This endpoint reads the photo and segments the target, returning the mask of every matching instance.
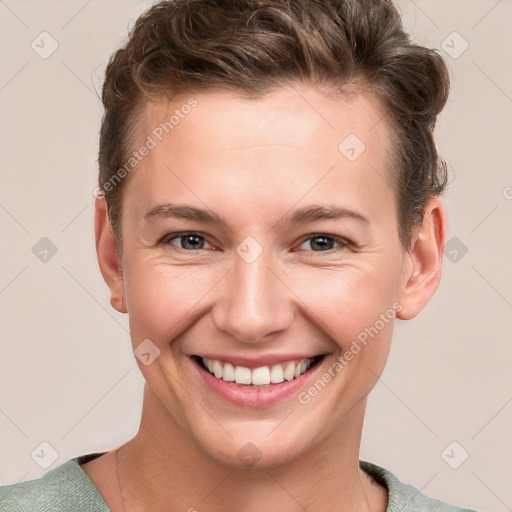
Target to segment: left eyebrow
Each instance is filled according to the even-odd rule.
[[[344,218],[345,217],[356,219],[366,223],[370,222],[368,218],[356,211],[334,205],[325,206],[315,205],[310,205],[296,210],[284,216],[278,223],[281,224],[286,222],[295,223],[305,223],[323,220]]]

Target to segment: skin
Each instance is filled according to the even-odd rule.
[[[445,230],[443,207],[436,197],[427,202],[423,224],[414,231],[410,248],[405,252],[399,242],[396,200],[388,170],[389,129],[378,100],[367,92],[338,98],[306,86],[279,89],[252,101],[224,91],[194,93],[198,105],[140,162],[125,187],[122,219],[123,255],[109,229],[105,200],[96,200],[95,229],[99,264],[115,309],[129,314],[133,349],[149,338],[161,353],[148,367],[137,361],[146,380],[141,426],[136,436],[120,448],[119,469],[126,510],[242,510],[249,512],[265,509],[305,510],[386,511],[388,493],[359,468],[359,450],[367,396],[382,373],[390,349],[393,321],[389,322],[309,404],[301,404],[295,395],[267,408],[240,407],[215,396],[191,368],[190,355],[209,353],[254,357],[271,354],[326,354],[319,376],[335,363],[337,356],[347,351],[355,338],[395,304],[400,304],[399,319],[413,319],[426,305],[439,285]],[[114,512],[123,510],[115,473],[113,451],[82,466]],[[150,209],[166,202],[210,209],[225,219],[226,225],[173,218],[143,218]],[[290,211],[309,205],[336,205],[361,214],[367,221],[348,216],[305,223],[289,223]],[[147,104],[138,124],[139,143],[189,97],[169,101],[159,100]],[[352,163],[337,148],[350,133],[364,142],[366,150]],[[256,260],[248,264],[235,250],[250,235],[264,250]],[[250,469],[236,455],[248,441],[256,446],[262,458]],[[203,248],[184,250],[185,239],[166,236],[194,230],[205,237]],[[347,239],[348,245],[329,239],[327,252],[317,248],[317,233]]]

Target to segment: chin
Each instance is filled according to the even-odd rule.
[[[221,449],[217,446],[202,446],[202,449],[213,459],[218,463],[232,469],[243,470],[267,470],[276,468],[288,464],[300,456],[295,443],[290,443],[290,446],[283,446],[282,443],[269,442],[237,441],[233,438],[233,442],[223,445]]]
[[[290,425],[292,417],[296,418],[296,414],[291,414],[289,420],[281,421],[290,414],[286,412],[279,421],[251,421],[252,425],[248,428],[247,422],[226,423],[226,430],[215,427],[194,429],[190,433],[194,439],[195,443],[206,456],[220,464],[233,469],[247,469],[262,470],[271,469],[286,465],[303,456],[321,442],[326,432],[312,432],[311,425],[295,423]]]

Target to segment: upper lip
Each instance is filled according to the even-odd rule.
[[[273,354],[256,357],[249,357],[230,355],[223,355],[217,354],[205,353],[203,354],[196,354],[197,357],[221,361],[226,363],[230,363],[234,366],[241,366],[253,369],[265,366],[270,366],[287,362],[313,358],[318,356],[325,355],[325,353],[307,354],[302,353],[286,354]]]

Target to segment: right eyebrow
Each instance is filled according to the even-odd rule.
[[[216,223],[226,225],[225,219],[210,210],[195,207],[186,205],[178,205],[169,203],[157,205],[149,210],[143,217],[146,220],[150,220],[157,217],[164,218],[179,218],[193,220],[204,223]]]

